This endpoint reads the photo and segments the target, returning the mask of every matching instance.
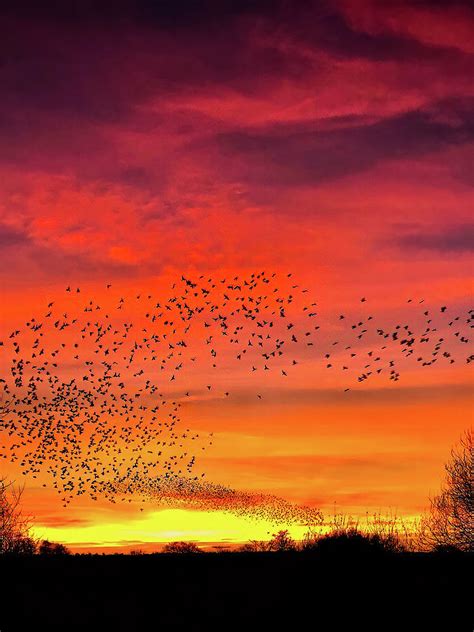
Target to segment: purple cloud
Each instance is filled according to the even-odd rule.
[[[401,248],[409,250],[426,250],[435,251],[441,253],[454,253],[465,254],[474,252],[474,224],[464,224],[453,227],[449,227],[439,232],[431,233],[421,232],[411,233],[398,238],[397,243]]]

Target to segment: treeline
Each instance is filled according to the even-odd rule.
[[[6,555],[45,555],[50,556],[65,555],[69,555],[70,551],[66,546],[61,543],[51,542],[48,540],[36,540],[30,537],[17,539],[5,546],[5,544],[0,538],[0,553]]]

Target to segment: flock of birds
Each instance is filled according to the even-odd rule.
[[[196,503],[203,508],[220,508],[247,515],[257,513],[273,520],[312,520],[314,509],[295,507],[277,497],[244,493],[205,481],[203,473],[195,473],[197,457],[213,443],[212,433],[205,436],[181,426],[180,410],[185,403],[202,398],[230,398],[231,386],[219,387],[227,368],[237,368],[257,380],[256,401],[265,398],[264,375],[273,374],[283,381],[302,364],[348,377],[342,392],[381,375],[397,383],[405,366],[412,361],[423,367],[474,361],[474,355],[466,354],[467,332],[474,324],[474,309],[456,315],[445,305],[426,310],[422,300],[408,299],[416,309],[417,326],[403,322],[383,327],[369,311],[366,297],[360,299],[362,315],[354,319],[338,313],[330,324],[321,322],[317,301],[308,300],[308,291],[294,282],[291,274],[280,276],[261,272],[221,279],[182,277],[173,284],[169,297],[150,293],[120,296],[109,283],[100,300],[85,298],[80,288],[67,286],[64,295],[49,302],[41,316],[34,316],[0,340],[0,358],[2,362],[0,432],[4,439],[1,456],[18,465],[23,473],[36,479],[47,474],[66,507],[75,496],[105,497],[112,502],[140,497],[142,502]]]

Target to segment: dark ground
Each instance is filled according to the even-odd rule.
[[[0,632],[102,630],[111,631],[188,630],[192,631],[225,630],[354,630],[378,630],[472,632],[474,627],[474,556],[465,554],[408,554],[346,558],[288,553],[210,554],[193,555],[105,556],[74,556],[11,558],[0,558]]]

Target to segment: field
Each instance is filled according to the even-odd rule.
[[[92,629],[131,632],[141,630],[290,630],[445,630],[449,632],[472,632],[474,621],[472,598],[473,556],[469,554],[403,554],[343,557],[289,552],[285,553],[215,553],[188,555],[99,555],[4,557],[0,560],[1,593],[0,628],[2,632],[41,630],[75,631]]]

